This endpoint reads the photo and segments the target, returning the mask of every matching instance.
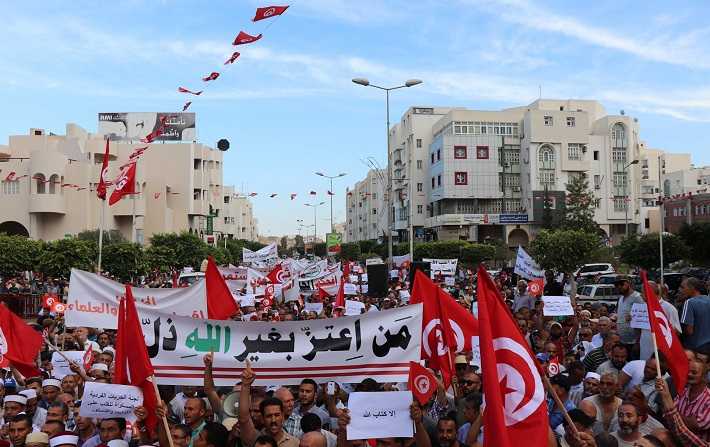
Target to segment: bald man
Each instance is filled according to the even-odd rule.
[[[300,441],[299,447],[326,447],[327,444],[326,439],[320,432],[309,432],[304,434]]]

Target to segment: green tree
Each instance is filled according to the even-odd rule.
[[[325,243],[316,243],[314,246],[314,250],[315,256],[321,257],[325,257],[327,254],[327,247]]]
[[[689,248],[689,257],[695,264],[706,265],[710,262],[710,223],[694,223],[690,225],[684,224],[679,231],[678,235]],[[664,234],[664,245],[667,237]]]
[[[432,249],[434,242],[426,242],[422,243],[415,244],[414,249],[414,260],[420,261],[425,258],[433,258],[432,253]]]
[[[301,249],[305,246],[303,236],[299,235],[296,235],[295,238],[295,244],[296,248],[301,248]]]
[[[378,258],[382,259],[378,253],[372,252],[367,252],[365,253],[361,253],[360,256],[359,260],[360,262],[364,262],[368,259]]]
[[[183,232],[179,234],[173,233],[161,233],[153,235],[151,239],[151,246],[157,247],[161,246],[173,248],[174,256],[172,263],[173,266],[179,269],[190,266],[199,271],[202,261],[207,257],[207,244],[195,234]]]
[[[39,267],[40,271],[49,276],[69,278],[71,268],[76,268],[88,271],[93,271],[96,258],[96,253],[92,242],[79,240],[75,238],[65,238],[45,243],[39,261]]]
[[[145,250],[147,266],[151,270],[158,270],[162,272],[166,272],[170,271],[171,267],[174,267],[175,259],[175,252],[172,247],[165,245],[161,245],[155,246],[151,245]]]
[[[215,246],[207,245],[207,255],[213,257],[217,265],[226,265],[231,263],[232,261],[231,253],[226,248],[219,246]]]
[[[458,260],[465,264],[471,266],[475,266],[482,262],[489,260],[494,259],[496,251],[496,247],[490,244],[467,243],[461,250],[461,255]]]
[[[546,184],[544,188],[543,199],[542,224],[542,228],[550,230],[554,228],[554,218],[552,204],[552,200],[550,196],[548,188]]]
[[[147,272],[148,267],[147,256],[141,245],[124,241],[125,242],[114,242],[107,245],[103,248],[102,257],[102,270],[109,273],[117,278],[121,281],[126,282]]]
[[[570,177],[570,182],[566,184],[566,197],[563,227],[569,229],[580,230],[595,234],[599,234],[599,227],[594,218],[595,197],[593,193],[590,189],[586,175],[582,174]]]
[[[622,262],[631,266],[637,266],[648,270],[660,267],[660,257],[659,236],[657,232],[643,235],[634,235],[623,240],[619,247],[620,258]],[[674,262],[687,258],[691,251],[679,236],[666,234],[663,240],[664,267]]]
[[[105,230],[103,236],[103,244],[118,242],[126,242],[126,239],[120,231],[115,229]],[[76,238],[80,240],[90,241],[98,245],[99,237],[99,229],[93,230],[86,230],[81,232],[77,234]]]
[[[5,234],[0,234],[0,275],[13,275],[25,271],[30,271],[35,270],[42,251],[42,242],[33,240],[22,236],[15,235],[9,236]]]
[[[360,248],[361,253],[368,253],[377,251],[375,249],[377,245],[378,245],[376,241],[368,240],[361,240],[363,241],[358,241]]]
[[[584,264],[588,262],[591,255],[600,245],[600,240],[598,236],[584,231],[564,229],[565,230],[542,230],[530,244],[530,253],[543,269],[567,273],[571,273]]]
[[[343,243],[341,245],[340,260],[359,260],[361,252],[359,244],[355,243]]]

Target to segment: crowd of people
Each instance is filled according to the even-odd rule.
[[[145,422],[151,416],[145,407],[137,407],[133,424],[121,418],[93,419],[78,415],[86,382],[111,383],[113,372],[115,331],[83,327],[65,329],[61,317],[44,312],[32,323],[64,350],[93,351],[93,360],[90,365],[71,364],[72,374],[56,378],[51,365],[52,350],[45,345],[38,360],[43,376],[25,378],[14,368],[3,368],[1,385],[2,415],[0,422],[0,444],[16,447],[73,446],[79,447],[156,445],[182,447],[234,446],[279,447],[413,446],[422,447],[482,446],[485,436],[496,437],[485,430],[482,415],[484,404],[482,376],[471,352],[461,352],[455,358],[456,376],[453,387],[445,389],[440,378],[436,393],[425,406],[414,401],[409,410],[414,426],[414,437],[348,440],[346,434],[349,421],[348,394],[354,391],[386,391],[407,389],[407,383],[379,383],[369,378],[360,383],[336,383],[334,392],[308,378],[296,386],[254,386],[258,374],[248,366],[232,387],[215,387],[212,376],[212,354],[204,355],[204,382],[202,386],[159,386],[161,402],[155,414],[169,423],[150,430]],[[551,388],[565,410],[548,393],[549,446],[710,446],[710,302],[704,282],[690,276],[682,281],[678,302],[667,302],[667,289],[652,282],[668,320],[681,337],[690,364],[686,387],[678,390],[669,374],[666,360],[655,355],[649,331],[630,327],[632,305],[645,300],[627,277],[620,276],[615,284],[622,297],[614,307],[596,303],[577,304],[573,317],[544,317],[540,298],[529,295],[527,282],[512,275],[501,275],[495,279],[519,329],[551,382]],[[324,302],[322,313],[305,312],[301,304],[276,304],[270,309],[241,309],[253,319],[279,321],[333,317],[339,312],[332,299],[314,294],[312,298]],[[355,296],[365,304],[364,313],[408,305],[406,275],[392,277],[387,295],[377,297]],[[449,287],[441,284],[460,305],[476,313],[476,282],[464,272]],[[545,286],[545,295],[563,295],[566,285],[549,276]],[[48,283],[47,287],[62,287],[61,283]]]

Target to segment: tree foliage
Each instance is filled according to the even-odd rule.
[[[157,247],[164,246],[172,248],[174,252],[174,257],[172,265],[183,267],[192,267],[198,271],[202,262],[207,256],[207,245],[198,235],[186,232],[180,233],[161,233],[153,235],[151,239],[151,246]]]
[[[651,233],[640,236],[636,235],[632,236],[623,240],[619,247],[620,257],[621,261],[631,266],[637,266],[648,270],[660,267],[660,256],[659,237],[658,233]],[[666,234],[663,240],[664,268],[669,264],[685,258],[692,252],[679,236]]]
[[[578,175],[570,177],[570,182],[566,184],[566,198],[563,228],[574,230],[581,230],[590,233],[599,234],[599,225],[594,221],[595,207],[595,197],[593,193],[589,188],[587,177],[584,175]]]
[[[119,230],[114,229],[110,230],[105,230],[103,236],[103,244],[106,244],[120,242],[125,242],[127,241],[123,235]],[[99,239],[99,229],[89,230],[83,231],[77,234],[76,238],[80,240],[86,241],[90,241],[98,245]]]
[[[145,274],[148,269],[148,265],[146,253],[141,245],[124,241],[111,243],[103,247],[102,256],[102,270],[110,274],[115,277],[120,281],[125,282],[137,277]]]
[[[695,264],[706,265],[710,262],[710,223],[694,223],[690,225],[684,224],[681,228],[678,235],[689,249],[689,257]],[[664,245],[666,240],[664,235]]]
[[[564,230],[542,230],[530,244],[530,253],[543,269],[570,273],[589,261],[590,256],[601,244],[598,235],[579,230],[562,229]]]
[[[33,240],[23,236],[15,235],[10,236],[5,234],[0,234],[0,274],[14,275],[20,272],[36,270],[43,244],[42,242]]]
[[[95,248],[93,243],[89,241],[72,238],[65,238],[45,243],[39,258],[39,270],[44,274],[55,277],[63,277],[68,278],[72,267],[88,271],[94,271],[96,256]]]
[[[343,243],[341,245],[340,260],[359,260],[361,252],[360,251],[360,247],[358,243]]]

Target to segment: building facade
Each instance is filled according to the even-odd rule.
[[[27,135],[10,136],[8,146],[0,145],[0,201],[3,205],[3,212],[0,218],[0,232],[26,235],[35,239],[52,240],[99,228],[102,214],[105,230],[117,229],[129,240],[144,243],[155,233],[190,231],[206,239],[210,232],[236,238],[248,233],[255,237],[256,222],[248,205],[251,223],[247,232],[238,233],[232,223],[234,210],[225,211],[222,152],[195,142],[185,142],[165,144],[151,144],[137,163],[136,182],[136,194],[125,197],[110,208],[95,196],[105,150],[104,136],[89,133],[75,124],[66,124],[66,135],[49,134],[41,129],[31,129]],[[121,164],[125,164],[136,145],[126,141],[112,141],[109,150],[109,179],[117,178]],[[212,220],[212,228],[208,228],[208,220]],[[230,217],[227,224],[221,217]]]
[[[697,194],[687,193],[677,196],[670,197],[664,200],[664,223],[665,231],[676,234],[684,224],[702,223],[706,223],[710,222],[710,193],[705,193]]]
[[[218,219],[219,224],[214,226],[227,238],[242,239],[252,241],[257,241],[259,237],[258,228],[258,221],[253,212],[253,205],[249,198],[242,194],[236,192],[234,186],[225,186],[223,189],[223,203],[224,215],[221,220]]]
[[[371,169],[363,180],[356,183],[353,188],[346,188],[346,216],[345,229],[343,237],[344,242],[355,242],[365,240],[382,240],[387,228],[386,183],[386,172],[383,170]]]

